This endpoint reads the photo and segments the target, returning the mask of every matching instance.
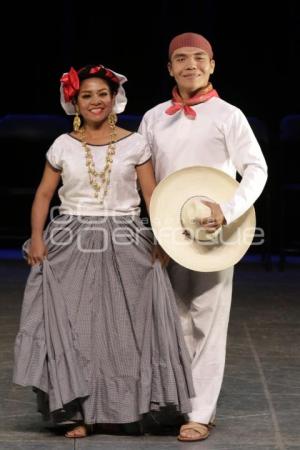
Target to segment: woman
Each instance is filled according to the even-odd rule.
[[[116,114],[123,111],[127,101],[123,87],[126,77],[100,65],[85,67],[77,72],[73,68],[61,77],[61,103],[67,114],[75,114],[73,132],[59,136],[48,150],[45,170],[33,202],[31,239],[23,247],[32,268],[25,289],[20,326],[15,345],[14,382],[24,386],[32,386],[37,393],[39,412],[56,423],[71,423],[73,428],[67,432],[66,437],[85,437],[91,425],[97,423],[126,423],[140,420],[143,414],[170,404],[183,413],[190,411],[190,398],[193,394],[189,362],[179,324],[173,293],[164,268],[166,257],[157,247],[153,249],[151,232],[144,228],[139,216],[138,179],[147,208],[155,185],[149,149],[143,137],[116,126]],[[59,213],[43,231],[49,211],[50,202],[60,181],[59,195],[61,202]],[[153,253],[162,263],[150,259]]]

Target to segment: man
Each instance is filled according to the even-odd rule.
[[[262,191],[267,179],[267,166],[259,145],[243,113],[236,107],[220,99],[209,80],[215,69],[215,64],[211,45],[202,35],[188,32],[174,37],[170,43],[168,69],[176,84],[172,92],[172,100],[160,104],[148,111],[144,116],[139,130],[147,139],[151,148],[156,177],[158,182],[176,170],[195,165],[209,166],[222,170],[234,178],[237,170],[243,178],[233,198],[228,202],[223,204],[207,203],[211,209],[211,217],[203,225],[210,231],[214,231],[223,224],[229,224],[243,214],[255,201]],[[170,278],[177,297],[179,310],[186,342],[192,359],[193,379],[196,395],[192,400],[192,411],[189,415],[188,423],[181,427],[179,440],[194,441],[207,438],[215,417],[216,407],[223,379],[225,362],[226,342],[232,292],[233,267],[219,272],[193,272],[173,262],[169,266]]]

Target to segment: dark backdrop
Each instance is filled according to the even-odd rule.
[[[217,67],[211,80],[222,98],[242,109],[246,116],[256,116],[265,122],[270,132],[271,142],[267,159],[270,170],[268,186],[272,193],[272,208],[264,203],[270,196],[267,190],[258,205],[259,217],[272,223],[275,247],[280,227],[278,223],[278,169],[281,165],[280,150],[278,146],[278,132],[280,119],[287,114],[300,114],[299,79],[300,33],[299,2],[288,0],[278,2],[256,1],[180,0],[103,2],[60,0],[34,2],[6,2],[6,13],[2,15],[0,31],[1,43],[1,89],[0,118],[9,114],[64,114],[59,102],[59,79],[63,72],[68,71],[71,65],[77,69],[88,63],[101,63],[127,76],[128,80],[125,87],[129,101],[125,113],[140,115],[156,104],[169,98],[173,83],[167,72],[167,52],[170,39],[176,34],[191,31],[203,34],[212,42]],[[1,159],[4,170],[0,186],[21,186],[18,207],[15,189],[13,200],[1,191],[7,203],[7,211],[17,211],[19,219],[12,218],[13,224],[4,222],[9,234],[16,223],[21,229],[26,216],[27,230],[24,235],[29,232],[29,212],[33,194],[29,194],[26,205],[23,199],[23,187],[20,177],[26,178],[27,184],[35,188],[40,174],[48,144],[24,145],[22,139],[18,143],[18,154],[15,153],[10,136],[8,141],[1,140]]]
[[[62,113],[58,92],[60,75],[72,65],[77,68],[88,63],[102,63],[126,75],[129,80],[125,87],[129,98],[127,113],[141,114],[155,104],[169,98],[172,83],[166,70],[168,42],[175,34],[187,31],[203,33],[211,42],[215,52],[216,70],[212,80],[221,97],[239,107],[248,115],[257,115],[276,126],[276,122],[283,114],[299,112],[299,73],[300,37],[299,7],[296,1],[264,2],[265,1],[238,2],[207,0],[155,1],[91,2],[85,1],[57,0],[35,4],[31,2],[7,3],[8,12],[2,17],[1,34],[2,50],[2,92],[0,106],[0,115],[11,113]]]

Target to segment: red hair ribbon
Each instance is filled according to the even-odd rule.
[[[67,74],[66,72],[63,76],[62,76],[60,80],[62,84],[64,96],[66,102],[70,102],[73,98],[79,91],[80,83],[77,72],[76,71],[72,66]]]
[[[104,66],[100,65],[98,66],[92,67],[89,72],[90,74],[94,74],[98,73],[101,69],[104,71],[105,75],[105,77],[109,78],[116,83],[119,84],[119,80],[111,70],[105,68]]]
[[[91,68],[89,72],[90,74],[94,74],[99,72],[99,71],[104,67],[100,65],[101,66],[96,66]]]
[[[108,69],[105,68],[106,73],[104,74],[108,77],[113,81],[118,84],[120,83],[119,79],[117,78],[113,72]]]

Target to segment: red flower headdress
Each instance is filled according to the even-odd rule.
[[[73,67],[71,67],[68,73],[64,73],[60,80],[61,82],[62,87],[65,101],[68,102],[72,101],[75,95],[79,92],[80,82],[78,75],[76,71]]]

